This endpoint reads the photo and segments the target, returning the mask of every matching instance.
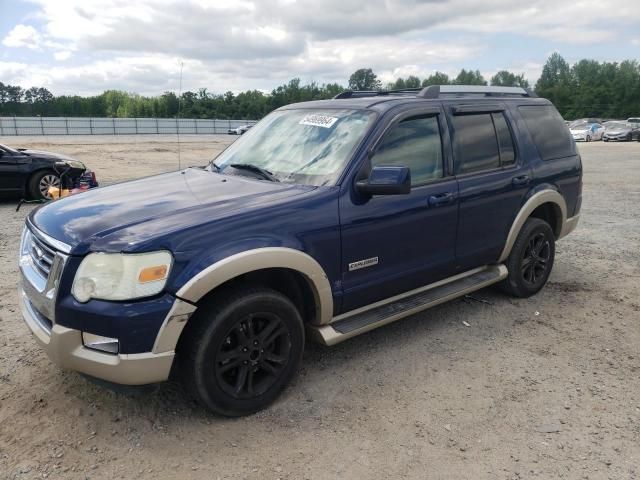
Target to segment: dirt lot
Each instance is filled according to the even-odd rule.
[[[29,207],[15,213],[13,201],[0,205],[0,478],[37,478],[326,479],[339,478],[521,479],[525,478],[610,479],[640,479],[640,144],[605,144],[601,142],[581,145],[585,170],[582,220],[576,232],[558,244],[555,269],[547,286],[536,298],[513,300],[491,289],[477,292],[472,299],[457,300],[331,348],[308,344],[302,372],[281,399],[265,412],[237,420],[219,419],[194,406],[176,385],[165,385],[154,392],[133,398],[113,393],[90,383],[75,373],[59,371],[39,350],[19,315],[15,290],[18,275],[16,261],[20,229]],[[85,161],[105,183],[176,168],[176,138],[135,137],[63,138],[2,138],[0,142],[64,152]],[[182,165],[203,163],[230,140],[220,137],[183,137]]]

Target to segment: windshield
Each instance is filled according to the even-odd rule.
[[[2,144],[0,144],[0,150],[4,150],[6,151],[14,154],[19,153],[18,151],[6,145]]]
[[[607,131],[608,130],[613,130],[626,129],[627,127],[625,123],[615,122],[611,123],[607,123],[605,126]]]
[[[233,165],[251,165],[265,170],[279,181],[320,186],[334,183],[354,150],[363,137],[374,117],[374,113],[369,111],[338,109],[293,109],[273,112],[258,123],[215,159],[215,163],[223,174],[227,168],[234,169]]]

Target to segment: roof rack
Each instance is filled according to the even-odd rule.
[[[520,87],[483,86],[471,85],[434,85],[422,89],[418,94],[419,97],[430,99],[436,99],[445,96],[459,96],[476,95],[488,97],[502,97],[506,96],[523,97],[537,97],[531,90]]]
[[[482,86],[472,85],[434,85],[422,88],[411,88],[392,90],[360,91],[354,91],[350,90],[342,92],[334,97],[334,99],[341,99],[395,95],[410,95],[428,99],[436,99],[444,97],[485,96],[483,97],[538,97],[529,89],[518,87]]]
[[[419,87],[420,88],[411,88],[388,90],[362,91],[357,90],[357,91],[348,90],[340,93],[332,98],[336,99],[355,98],[376,96],[397,95],[416,95],[424,89]]]

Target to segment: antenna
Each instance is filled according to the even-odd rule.
[[[180,125],[179,121],[181,117],[181,106],[182,100],[181,102],[182,92],[182,84],[183,68],[184,62],[180,60],[180,69],[179,84],[178,107],[177,118],[178,116],[176,130],[177,134],[178,152],[178,162],[179,170],[181,170],[181,159],[180,136]]]

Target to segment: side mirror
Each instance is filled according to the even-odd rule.
[[[368,179],[358,181],[356,184],[356,190],[361,194],[366,196],[381,195],[390,195],[409,194],[411,190],[411,181],[410,168],[403,166],[375,166],[372,169]]]

